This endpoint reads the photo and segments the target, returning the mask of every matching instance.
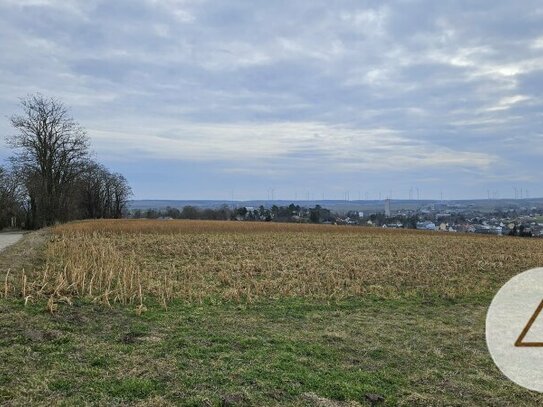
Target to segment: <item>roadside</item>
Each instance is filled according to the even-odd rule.
[[[31,271],[43,261],[43,248],[49,233],[48,229],[44,229],[32,232],[14,232],[0,233],[0,275],[3,281],[4,276],[9,272],[9,281],[12,282],[16,279],[20,279],[23,269],[27,272]]]
[[[0,251],[13,244],[20,240],[23,236],[23,232],[0,232]]]

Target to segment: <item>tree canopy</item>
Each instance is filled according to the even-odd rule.
[[[110,172],[107,168],[91,159],[90,144],[86,130],[71,116],[68,108],[59,100],[36,94],[22,99],[20,105],[22,111],[12,116],[10,120],[15,133],[7,138],[8,145],[13,149],[13,154],[10,158],[11,168],[0,171],[0,217],[0,226],[11,223],[14,216],[18,225],[28,228],[35,228],[75,219],[88,218],[117,218],[123,216],[131,190],[127,181],[121,174]]]

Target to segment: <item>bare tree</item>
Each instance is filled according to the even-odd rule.
[[[0,166],[0,229],[8,226],[12,227],[17,226],[21,226],[24,222],[24,195],[21,188],[17,182],[13,174]]]
[[[104,166],[94,162],[89,162],[84,172],[81,177],[79,184],[81,195],[80,206],[81,204],[81,217],[88,218],[121,218],[124,214],[127,208],[128,199],[132,193],[131,189],[126,179],[121,174],[109,172]]]
[[[38,95],[33,95],[21,100],[22,114],[11,116],[11,122],[17,133],[8,139],[8,144],[16,150],[11,160],[16,177],[8,176],[6,171],[0,168],[0,228],[4,224],[7,214],[7,196],[14,196],[12,206],[20,209],[19,213],[26,214],[26,228],[42,227],[60,221],[85,218],[119,218],[125,215],[129,198],[132,193],[127,180],[120,174],[111,172],[101,164],[95,162],[89,158],[89,142],[85,131],[69,114],[68,110],[60,101]]]
[[[31,221],[36,227],[49,225],[55,222],[69,219],[70,215],[69,210],[70,200],[73,195],[71,188],[75,185],[75,180],[84,171],[89,152],[89,143],[85,130],[70,116],[67,108],[60,101],[37,94],[21,100],[22,114],[11,116],[11,123],[18,133],[8,139],[8,144],[17,151],[11,159],[17,172],[23,181],[28,193],[30,205]]]
[[[103,166],[92,161],[87,164],[85,171],[82,175],[79,182],[80,199],[81,217],[93,219],[105,217],[103,211],[106,192],[104,182],[104,175],[107,171]]]
[[[118,173],[111,174],[112,180],[112,210],[113,208],[112,215],[113,218],[122,218],[127,210],[128,202],[129,197],[132,195],[132,191],[126,179],[122,174]]]

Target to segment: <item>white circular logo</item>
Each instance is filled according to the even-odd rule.
[[[524,272],[512,278],[498,291],[489,308],[486,320],[486,341],[491,355],[498,368],[511,380],[519,385],[534,391],[543,392],[543,268],[536,268]]]

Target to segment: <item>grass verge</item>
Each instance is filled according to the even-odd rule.
[[[383,405],[459,405],[540,405],[543,399],[540,395],[524,390],[510,382],[495,368],[486,349],[483,330],[486,308],[484,304],[437,300],[423,303],[412,300],[397,301],[367,298],[331,303],[301,300],[272,301],[253,304],[188,305],[173,304],[166,312],[157,305],[139,317],[130,308],[78,303],[63,307],[54,315],[44,312],[44,304],[22,305],[20,301],[3,301],[0,311],[0,402],[6,405],[50,405],[53,399],[59,405],[110,405],[114,404],[149,405],[327,405],[331,406],[372,405],[371,397],[384,397]]]

